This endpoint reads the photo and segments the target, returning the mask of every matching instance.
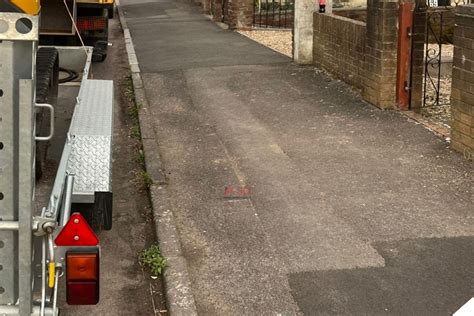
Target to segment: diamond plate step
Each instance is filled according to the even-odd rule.
[[[70,129],[70,133],[73,137],[71,154],[69,158],[67,172],[75,174],[75,180],[73,198],[73,203],[94,203],[94,192],[112,192],[112,179],[111,175],[112,167],[112,146],[113,124],[113,82],[106,80],[84,80],[82,84],[76,107],[73,116]]]

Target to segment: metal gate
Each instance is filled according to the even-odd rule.
[[[453,57],[454,8],[458,5],[467,3],[471,0],[460,0],[451,2],[450,0],[427,0],[427,3],[422,5],[418,2],[415,10],[419,11],[426,10],[426,29],[424,45],[423,87],[422,96],[422,107],[444,106],[450,104]]]
[[[254,0],[253,27],[273,28],[292,28],[294,24],[294,0]]]
[[[425,55],[423,93],[423,107],[445,105],[450,103],[452,69],[453,42],[454,14],[451,7],[447,7],[440,8],[428,8],[427,15],[427,27],[425,39]]]

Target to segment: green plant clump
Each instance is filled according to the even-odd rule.
[[[142,251],[139,258],[140,264],[149,268],[153,276],[160,276],[167,264],[166,259],[162,256],[158,245],[154,244],[148,248]]]
[[[140,173],[143,183],[143,185],[147,188],[149,188],[153,183],[153,181],[149,174],[145,171],[141,171]]]

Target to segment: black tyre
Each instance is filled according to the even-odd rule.
[[[109,19],[113,19],[115,15],[115,4],[110,8],[108,10],[108,17]]]
[[[56,107],[57,103],[59,80],[59,55],[56,49],[52,47],[43,47],[38,50],[36,60],[36,103],[47,103]],[[36,142],[36,151],[35,155],[36,161],[35,175],[37,180],[41,177],[44,171],[45,162],[47,156],[48,142]],[[36,111],[36,136],[42,136],[47,135],[49,132],[50,113],[42,108],[38,108]]]
[[[76,203],[71,206],[71,209],[72,213],[77,212],[78,212],[84,217],[91,228],[97,233],[101,231],[102,225],[102,216],[96,212],[95,213],[94,204],[82,204]]]
[[[94,204],[88,203],[90,204],[73,204],[71,208],[72,212],[79,212],[85,218],[92,229],[97,233],[103,230],[110,230],[112,227],[112,208],[113,194],[109,192],[95,192],[95,200]]]

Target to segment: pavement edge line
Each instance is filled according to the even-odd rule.
[[[119,1],[115,0],[120,22],[124,35],[128,60],[132,74],[132,80],[137,106],[141,106],[138,117],[145,160],[146,169],[153,183],[149,189],[155,227],[155,232],[162,254],[168,260],[168,265],[163,274],[165,293],[169,315],[197,315],[197,311],[194,298],[192,294],[187,262],[182,253],[181,243],[175,223],[167,188],[167,180],[162,168],[163,164],[159,155],[154,154],[153,159],[145,153],[150,152],[159,153],[158,146],[153,127],[153,123],[148,114],[148,103],[138,61],[133,44],[132,38]]]

